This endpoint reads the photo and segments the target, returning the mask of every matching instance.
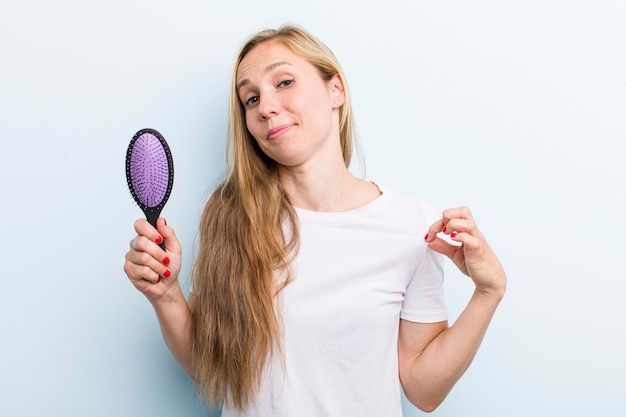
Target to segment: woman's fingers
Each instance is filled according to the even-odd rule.
[[[465,274],[471,277],[477,288],[503,290],[506,284],[506,276],[499,261],[475,223],[472,213],[467,207],[459,207],[445,210],[442,214],[442,218],[433,224],[429,229],[425,239],[428,243],[430,248],[447,256]],[[440,232],[449,236],[450,240],[460,244],[460,246],[445,241],[437,236]]]
[[[466,236],[460,235],[465,234],[479,239],[483,238],[476,225],[470,210],[466,207],[460,207],[446,210],[442,213],[442,218],[431,225],[424,239],[429,242],[433,241],[438,233],[449,235],[451,239],[463,243],[472,243]]]
[[[169,277],[170,273],[168,267],[171,261],[165,252],[161,250],[159,246],[151,243],[144,236],[137,236],[131,243],[131,249],[126,256],[126,260],[131,270],[126,272],[132,280],[145,279],[151,282],[158,282],[158,277]],[[141,249],[146,247],[149,249]]]
[[[443,233],[451,235],[454,239],[453,235],[461,233],[467,233],[478,238],[479,232],[470,209],[466,207],[461,207],[445,210],[442,214],[442,229]]]
[[[436,236],[430,240],[428,244],[431,249],[444,255],[448,257],[462,273],[466,275],[470,275],[470,272],[469,272],[465,262],[465,256],[463,246],[453,245],[440,238]]]
[[[153,238],[155,239],[159,239],[157,238],[162,237],[165,244],[165,248],[167,252],[171,252],[179,256],[181,255],[182,249],[179,242],[173,229],[167,225],[167,222],[164,218],[160,217],[157,221],[157,230],[158,235]]]
[[[453,245],[438,237],[436,237],[429,242],[429,247],[435,251],[440,253],[446,256],[451,259],[455,256],[458,246]]]
[[[142,236],[147,238],[148,240],[153,242],[159,246],[163,241],[163,237],[147,220],[143,219],[139,219],[135,221],[134,226],[136,232],[138,236]]]
[[[471,211],[468,207],[464,206],[454,208],[450,208],[443,211],[442,215],[442,219],[446,224],[450,220],[455,218],[460,219],[473,219]]]
[[[168,233],[170,244],[178,249],[178,253],[171,254],[162,250],[159,245],[164,239],[161,233],[154,228],[145,219],[140,219],[135,222],[135,229],[138,234],[130,243],[130,249],[126,255],[126,261],[124,266],[124,270],[133,284],[135,284],[142,291],[143,281],[153,284],[158,284],[164,279],[170,278],[172,275],[171,267],[175,268],[177,272],[180,270],[180,246],[172,229],[167,227],[164,219],[159,219],[163,232]]]

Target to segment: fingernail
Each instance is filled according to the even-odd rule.
[[[163,275],[165,278],[169,278],[171,274],[169,270],[166,270]]]
[[[447,228],[445,225],[442,230],[444,233],[446,232]]]
[[[156,283],[159,283],[161,280],[160,276],[159,278],[158,278]]]
[[[167,226],[167,222],[165,218],[163,218],[164,224],[166,226]]]
[[[165,265],[169,265],[170,261],[171,260],[167,257],[165,257],[162,261],[163,264]]]
[[[427,233],[424,237],[424,240],[428,240],[429,235]]]
[[[161,244],[163,242],[163,238],[160,236],[159,235],[156,239],[156,243],[159,244]]]
[[[452,232],[450,235],[451,238],[455,238],[457,235],[457,233],[456,232]]]

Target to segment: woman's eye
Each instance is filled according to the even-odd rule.
[[[258,96],[254,96],[249,98],[245,101],[245,105],[248,106],[254,105],[254,104],[258,102],[259,97]]]
[[[279,83],[279,87],[287,87],[291,85],[294,81],[293,79],[286,79],[288,80],[284,80]]]

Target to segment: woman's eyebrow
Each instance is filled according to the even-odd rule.
[[[278,67],[284,65],[291,65],[291,63],[287,61],[279,61],[269,65],[265,68],[264,72],[267,73],[272,71]],[[238,90],[250,82],[249,81],[248,79],[242,79],[237,85],[237,90]]]

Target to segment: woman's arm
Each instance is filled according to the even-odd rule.
[[[172,288],[172,293],[165,299],[152,303],[157,316],[165,343],[175,359],[191,378],[195,379],[195,375],[193,361],[192,330],[191,325],[191,313],[190,308],[184,297],[179,285]]]
[[[404,320],[400,320],[399,341],[399,358],[400,378],[408,400],[424,411],[432,411],[442,402],[458,380],[470,365],[478,349],[497,304],[497,299],[483,299],[482,295],[475,292],[467,307],[452,326],[447,328],[447,322],[433,323],[417,323]]]
[[[163,337],[166,344],[174,357],[186,372],[193,378],[194,374],[192,342],[191,311],[182,291],[178,279],[181,267],[181,261],[182,249],[173,229],[167,225],[164,219],[160,218],[157,222],[158,230],[154,228],[144,219],[135,222],[135,228],[137,235],[130,243],[130,249],[126,255],[124,270],[135,287],[146,296],[153,306],[160,324]],[[162,250],[158,245],[162,240],[165,244],[166,250]]]
[[[442,219],[431,226],[426,237],[430,248],[449,257],[461,271],[472,278],[476,287],[473,295],[467,306],[452,326],[448,327],[447,322],[433,323],[417,323],[401,320],[399,334],[399,362],[400,376],[407,398],[415,405],[425,411],[432,411],[443,401],[454,385],[467,369],[472,361],[485,334],[490,321],[505,291],[506,285],[506,275],[499,261],[476,226],[468,208],[458,208],[444,211]],[[453,241],[460,242],[460,246],[450,244],[435,236],[440,232],[448,234]]]

